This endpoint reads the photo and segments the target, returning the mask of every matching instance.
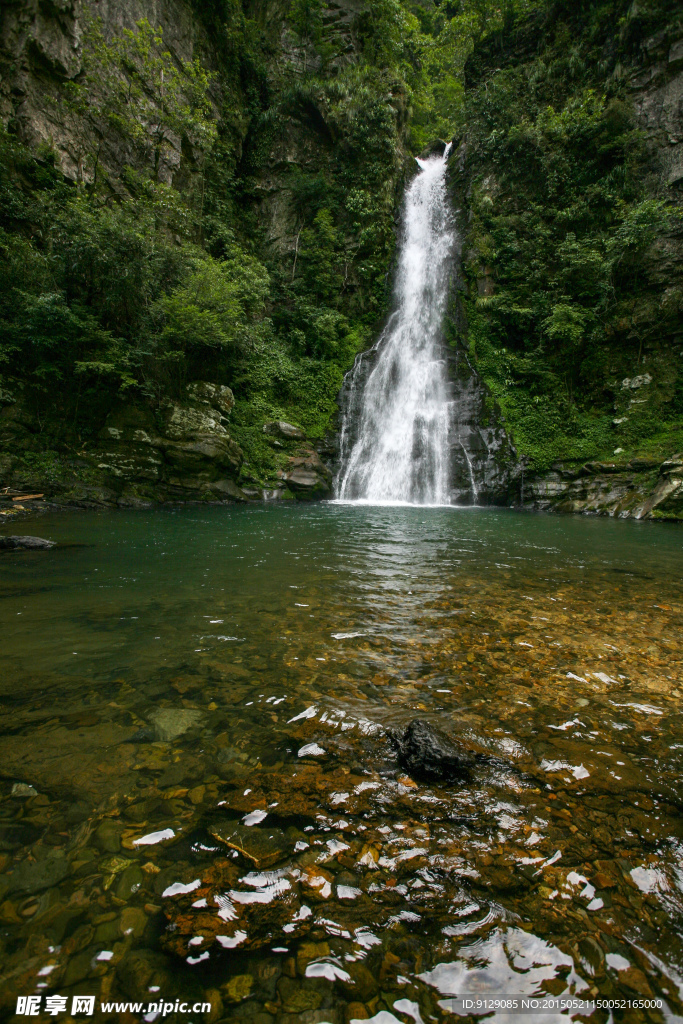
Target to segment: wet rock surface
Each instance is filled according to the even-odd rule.
[[[308,448],[303,453],[290,457],[282,476],[283,481],[299,500],[314,500],[332,496],[332,473],[319,456],[312,448]]]
[[[593,462],[581,465],[558,464],[546,475],[528,477],[523,488],[524,506],[544,511],[606,515],[618,518],[653,519],[678,521],[683,520],[683,455],[676,455],[662,462],[646,459],[634,459],[625,464]]]
[[[546,519],[491,512],[462,516],[447,510],[390,509],[272,507],[195,509],[151,514],[103,512],[49,519],[50,535],[67,544],[75,531],[90,543],[40,577],[26,559],[9,559],[0,590],[0,620],[5,668],[0,694],[3,760],[0,787],[0,1003],[9,1015],[19,995],[91,993],[104,1000],[206,1000],[219,1021],[271,1024],[356,1020],[449,1021],[454,997],[463,992],[664,1000],[670,1016],[683,1010],[677,979],[683,966],[680,827],[683,564],[670,528],[649,527],[645,567],[642,528],[632,523]],[[448,762],[456,736],[476,761],[467,780],[415,777],[386,740],[391,729],[404,747]],[[664,1020],[658,1011],[633,1009],[626,1020]],[[572,1015],[606,1024],[609,1014]]]
[[[488,390],[476,371],[463,348],[448,352],[449,384],[452,413],[449,435],[449,452],[451,472],[451,502],[456,505],[509,505],[514,503],[518,487],[519,464],[516,452],[501,420],[499,413],[492,408]]]
[[[183,708],[179,709],[169,708],[161,708],[153,710],[149,717],[154,729],[154,735],[159,741],[166,742],[174,740],[202,722],[202,712],[196,709]]]
[[[274,436],[278,436],[288,440],[305,440],[305,434],[303,430],[284,421],[270,421],[263,425],[263,433]]]
[[[291,841],[281,829],[274,827],[250,827],[228,823],[214,825],[210,827],[211,834],[222,843],[246,857],[258,868],[267,868],[288,856],[295,846],[295,841]]]
[[[0,551],[29,550],[48,550],[55,547],[55,542],[36,536],[11,535],[7,536],[0,536]]]
[[[460,780],[468,778],[476,762],[475,755],[462,744],[442,732],[424,720],[414,719],[403,732],[390,730],[388,735],[397,753],[400,764],[413,778],[436,781]]]
[[[73,473],[44,487],[47,499],[84,507],[115,505],[126,508],[144,508],[160,502],[187,501],[246,501],[247,497],[236,481],[243,461],[242,451],[230,435],[228,417],[235,403],[231,388],[196,380],[187,386],[181,401],[164,403],[160,408],[142,403],[123,403],[109,414],[95,445],[83,451],[73,463]],[[37,427],[18,405],[3,408],[0,435],[16,447],[29,446]],[[18,473],[22,487],[31,482],[22,478],[23,469],[13,472],[10,460],[0,468],[3,478],[11,482]]]
[[[30,477],[14,456],[0,457],[0,482],[27,488],[40,486],[45,493],[27,496],[20,505],[21,491],[7,485],[0,496],[0,515],[28,512],[37,508],[31,498],[41,498],[40,505],[67,505],[85,508],[111,506],[144,510],[159,503],[272,501],[287,498],[308,501],[332,497],[332,473],[301,429],[283,421],[267,422],[262,428],[272,446],[278,450],[281,467],[271,482],[277,486],[255,488],[246,470],[242,473],[243,453],[229,432],[229,417],[235,404],[231,388],[198,380],[187,386],[182,400],[155,407],[142,403],[121,405],[110,413],[94,447],[82,451],[68,470],[62,465],[60,478],[46,482],[42,473]],[[40,427],[19,404],[0,409],[0,442],[7,441],[12,449],[31,448],[31,441]]]

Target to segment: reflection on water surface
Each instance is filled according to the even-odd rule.
[[[681,627],[683,560],[680,530],[648,524],[524,516],[498,511],[325,506],[45,515],[34,529],[64,545],[50,552],[5,554],[0,563],[0,628],[3,639],[0,924],[3,1006],[12,1014],[18,995],[97,994],[103,1000],[208,1000],[211,1019],[270,1024],[467,1020],[454,1000],[462,996],[542,995],[664,1000],[663,1010],[618,1010],[612,1020],[672,1019],[683,1010],[681,762]],[[427,785],[401,771],[385,732],[420,717],[485,754],[468,782]],[[202,1016],[170,1013],[165,1020],[201,1020]],[[596,1008],[590,1019],[605,1022],[610,1014]]]

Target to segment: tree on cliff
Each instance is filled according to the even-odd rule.
[[[83,68],[77,79],[64,85],[66,101],[80,127],[79,136],[83,147],[81,176],[97,185],[102,143],[113,131],[130,151],[131,163],[134,157],[142,157],[151,164],[153,180],[159,182],[164,158],[175,150],[179,157],[183,140],[190,144],[196,159],[201,160],[210,150],[216,138],[216,125],[209,93],[211,77],[198,60],[179,61],[165,48],[161,27],[154,30],[147,19],[138,21],[135,32],[126,28],[109,42],[105,38],[100,20],[92,19],[87,25],[83,42]]]

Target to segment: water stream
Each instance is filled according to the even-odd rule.
[[[478,494],[478,489],[471,459],[466,447],[462,442],[459,442],[463,452],[468,469],[474,504],[477,504]]]
[[[11,553],[0,558],[0,712],[0,1011],[12,1018],[18,997],[97,997],[95,1020],[235,1024],[398,1024],[525,1020],[674,1021],[683,1015],[683,720],[683,557],[679,530],[656,524],[523,515],[505,509],[277,505],[47,514],[30,528],[60,543],[53,551]],[[398,761],[387,735],[417,717],[476,746],[485,756],[466,781],[434,782],[412,777]],[[455,1001],[462,997],[535,996],[548,1012],[511,1018],[478,1005],[469,1015]],[[105,1012],[102,1001],[171,1002],[170,1014]],[[612,1012],[580,1000],[659,1000],[661,1007]],[[175,1012],[175,1001],[210,1002],[211,1014]],[[572,1013],[560,1015],[550,1002],[560,997],[575,1001]]]
[[[450,495],[449,464],[449,394],[442,335],[455,233],[449,211],[445,179],[449,146],[444,154],[420,162],[420,172],[407,189],[398,269],[395,286],[395,310],[372,353],[374,365],[368,376],[363,356],[357,360],[349,387],[341,439],[341,467],[336,488],[340,500],[362,500],[372,503],[448,504]]]

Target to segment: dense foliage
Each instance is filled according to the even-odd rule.
[[[382,0],[368,5],[352,24],[352,47],[321,0],[292,0],[273,18],[269,6],[230,0],[192,2],[207,36],[194,61],[179,61],[147,21],[113,36],[95,18],[87,23],[81,74],[59,84],[57,102],[77,148],[77,174],[65,179],[51,150],[30,151],[18,141],[13,123],[0,137],[0,399],[21,396],[41,425],[40,447],[68,451],[94,442],[109,409],[121,400],[162,404],[195,378],[231,385],[236,394],[233,431],[246,454],[246,476],[271,479],[279,458],[261,432],[265,419],[282,418],[303,426],[311,438],[322,438],[333,424],[340,384],[356,353],[369,344],[387,308],[398,200],[414,154],[436,137],[467,139],[467,196],[473,215],[466,247],[468,345],[524,452],[540,467],[561,456],[586,458],[676,435],[683,390],[663,355],[658,404],[628,410],[616,382],[659,360],[680,309],[680,295],[669,290],[665,302],[651,279],[652,244],[675,225],[671,209],[651,188],[649,158],[616,68],[630,59],[634,35],[625,19],[615,48],[615,27],[628,8],[622,0],[573,3],[563,0]],[[655,0],[639,5],[640,32],[662,19]],[[520,55],[519,37],[532,40]]]
[[[648,25],[634,25],[627,3],[606,2],[580,5],[558,4],[532,31],[519,58],[500,69],[496,54],[483,46],[467,68],[474,81],[467,98],[467,168],[473,218],[465,244],[470,349],[479,368],[504,411],[520,450],[536,467],[547,468],[554,460],[670,453],[683,442],[683,381],[676,356],[683,294],[662,256],[681,234],[681,219],[670,192],[660,191],[661,172],[635,120],[623,67],[629,59],[629,48]],[[662,23],[662,11],[643,6],[654,24]],[[645,378],[637,393],[622,381]]]
[[[0,280],[0,370],[3,391],[29,403],[44,426],[43,446],[81,445],[95,438],[108,408],[121,399],[161,402],[180,394],[188,379],[209,379],[232,386],[237,396],[234,433],[247,452],[247,469],[262,479],[276,466],[272,448],[264,443],[261,427],[268,418],[292,419],[317,438],[329,430],[342,377],[384,313],[394,241],[394,217],[403,169],[402,135],[407,117],[407,88],[397,63],[403,14],[398,3],[377,4],[360,27],[356,59],[339,61],[335,35],[322,28],[321,3],[293,0],[286,17],[287,55],[281,54],[281,27],[250,20],[240,4],[225,0],[196,6],[221,61],[220,71],[209,74],[198,60],[180,63],[166,50],[162,33],[146,23],[108,38],[98,20],[87,23],[81,75],[60,85],[59,105],[72,130],[78,152],[77,182],[64,181],[52,152],[30,153],[9,130],[0,139],[0,242],[7,270]],[[293,133],[299,158],[279,173],[278,186],[288,196],[280,245],[268,238],[260,203],[272,158]],[[112,152],[120,164],[112,171]]]

